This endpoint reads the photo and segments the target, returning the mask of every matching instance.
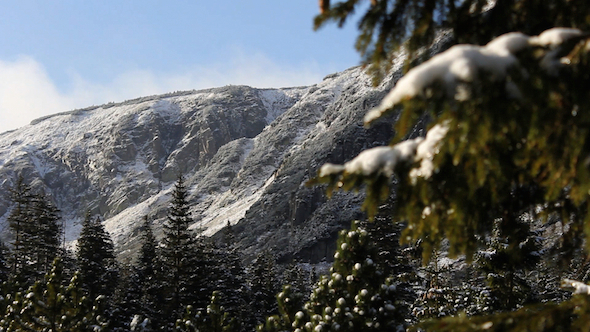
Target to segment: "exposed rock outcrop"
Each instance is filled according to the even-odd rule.
[[[157,227],[163,222],[171,188],[179,173],[185,174],[196,226],[206,235],[213,235],[229,222],[235,226],[236,238],[246,257],[250,257],[263,248],[272,248],[283,261],[295,257],[308,261],[329,260],[338,229],[349,226],[351,219],[362,217],[359,207],[363,198],[357,193],[340,193],[328,201],[320,188],[309,188],[304,185],[324,162],[342,163],[368,147],[386,144],[393,134],[389,124],[380,124],[368,130],[362,127],[362,116],[380,101],[391,82],[374,89],[360,67],[329,76],[315,86],[277,89],[258,89],[242,86],[235,86],[150,97],[59,114],[34,121],[31,125],[0,135],[0,190],[6,193],[18,174],[23,174],[35,188],[51,194],[66,220],[68,241],[75,240],[79,229],[78,223],[87,210],[102,217],[122,256],[132,256],[137,246],[137,228],[143,215],[149,214]],[[8,197],[0,197],[0,223],[4,224],[10,208]]]

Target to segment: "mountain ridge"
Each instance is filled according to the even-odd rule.
[[[243,86],[233,86],[177,92],[74,110],[41,118],[20,129],[0,134],[0,189],[7,193],[17,174],[23,174],[35,189],[50,193],[65,219],[67,241],[75,241],[82,217],[88,209],[92,214],[101,216],[118,249],[119,257],[133,257],[137,244],[138,229],[142,215],[150,215],[158,235],[163,224],[170,189],[179,172],[185,175],[195,221],[194,226],[210,237],[229,223],[236,226],[238,245],[248,257],[265,248],[273,248],[277,256],[317,261],[328,256],[327,242],[334,241],[337,230],[348,225],[352,217],[360,217],[359,208],[363,196],[344,192],[328,202],[320,188],[307,188],[304,184],[323,162],[341,162],[370,145],[386,144],[392,133],[389,125],[380,125],[367,131],[362,127],[362,116],[381,99],[393,80],[373,89],[370,79],[359,66],[329,76],[320,83],[305,87],[271,88],[260,89]],[[10,241],[5,221],[11,206],[6,196],[0,199],[0,222],[4,241]]]

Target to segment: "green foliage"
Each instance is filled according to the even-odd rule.
[[[359,32],[355,46],[374,78],[374,83],[380,82],[390,70],[397,51],[404,44],[411,56],[424,46],[432,43],[440,29],[450,29],[457,43],[484,44],[493,38],[510,31],[520,31],[532,36],[554,26],[574,27],[584,29],[590,28],[590,5],[584,0],[500,0],[492,2],[484,0],[469,0],[458,2],[446,0],[371,0],[370,2],[361,0],[344,0],[333,3],[314,19],[314,28],[318,29],[332,20],[341,28],[351,16],[360,11]]]
[[[10,253],[8,249],[2,241],[0,241],[0,285],[5,285],[9,280],[9,274],[10,270],[8,258],[9,258]]]
[[[35,266],[33,268],[38,274],[43,275],[50,271],[53,261],[60,251],[62,228],[59,211],[51,202],[49,198],[41,194],[33,195],[32,202],[32,224],[30,227],[30,238],[22,245],[26,251],[31,253],[32,261]]]
[[[277,306],[275,298],[276,294],[280,291],[280,285],[278,281],[275,263],[275,259],[269,249],[259,253],[253,262],[250,268],[249,278],[249,282],[251,294],[251,300],[250,305],[254,313],[255,323],[258,324],[264,322],[265,318],[275,314],[277,310]]]
[[[249,302],[251,293],[248,285],[246,272],[242,265],[241,258],[237,251],[231,247],[219,248],[213,247],[208,253],[212,259],[207,269],[208,273],[206,277],[207,284],[205,288],[211,293],[214,289],[218,296],[218,303],[225,308],[223,309],[228,315],[236,320],[235,327],[243,330],[247,330],[254,327],[248,322],[252,321],[252,308]]]
[[[391,145],[400,149],[388,153],[397,157],[391,168],[381,167],[375,171],[360,170],[352,163],[325,166],[313,182],[328,184],[328,193],[336,189],[357,190],[364,186],[367,193],[364,208],[372,218],[395,184],[397,203],[392,218],[408,223],[401,240],[409,244],[420,240],[424,262],[448,240],[444,247],[452,258],[464,253],[469,263],[476,255],[478,266],[487,276],[488,291],[482,299],[488,311],[504,311],[526,306],[516,311],[477,317],[458,316],[419,324],[417,328],[429,331],[589,331],[588,295],[578,295],[559,304],[525,305],[537,299],[523,274],[535,268],[540,259],[540,243],[530,228],[532,220],[556,219],[564,231],[559,240],[563,265],[583,246],[589,252],[590,218],[590,127],[590,99],[586,89],[590,84],[590,49],[586,34],[578,32],[578,37],[553,40],[548,43],[526,38],[525,47],[509,52],[511,64],[504,72],[469,62],[437,62],[420,76],[405,75],[417,80],[403,86],[411,92],[393,97],[389,95],[376,113],[366,119],[371,122],[384,115],[401,112],[395,127],[397,136]],[[573,0],[526,1],[522,0],[475,1],[419,1],[375,0],[360,19],[357,46],[378,82],[391,68],[395,50],[404,42],[414,62],[413,52],[431,43],[438,29],[449,28],[455,42],[482,44],[506,32],[520,31],[533,36],[555,26],[590,28],[590,5],[587,1]],[[418,120],[427,118],[431,123],[429,130],[445,128],[443,136],[429,152],[429,156],[418,158],[416,150],[408,159],[402,154],[419,147],[416,139],[404,145],[393,145],[406,139]],[[328,8],[316,18],[316,28],[328,20],[336,20],[342,25],[354,10],[363,9],[360,1],[341,1]],[[432,162],[432,174],[420,174],[424,157]],[[434,300],[447,301],[442,292],[432,292]],[[475,253],[486,241],[489,246],[486,252]],[[438,76],[443,67],[448,65],[448,76]],[[450,74],[460,78],[450,82]],[[475,50],[466,45],[463,50]]]
[[[145,215],[141,227],[141,237],[140,235],[141,245],[140,252],[137,264],[138,269],[141,274],[147,278],[153,277],[158,269],[160,264],[158,255],[157,242],[153,232],[151,223],[147,215]]]
[[[109,235],[105,230],[100,218],[92,219],[88,212],[82,225],[82,229],[77,244],[77,258],[80,274],[80,278],[84,288],[87,293],[89,298],[93,299],[101,295],[110,296],[114,291],[118,276],[118,268],[116,260],[115,262],[114,246]]]
[[[289,331],[301,324],[301,317],[304,313],[298,314],[303,306],[303,294],[297,291],[291,285],[285,285],[280,293],[276,297],[278,305],[278,314],[266,318],[265,322],[257,327],[258,331],[272,332]]]
[[[61,224],[58,210],[44,194],[33,194],[31,187],[26,183],[22,175],[17,178],[15,185],[11,190],[11,197],[13,208],[7,220],[13,239],[12,243],[13,251],[11,266],[13,281],[21,290],[26,288],[36,281],[40,281],[49,270],[54,259],[60,251],[61,237]]]
[[[77,275],[72,279],[69,285],[63,286],[63,267],[60,259],[56,258],[53,263],[51,271],[45,276],[45,282],[37,282],[25,293],[17,293],[13,296],[9,295],[12,300],[6,311],[4,318],[0,323],[1,327],[8,331],[52,331],[56,332],[77,331],[105,331],[108,324],[103,313],[102,298],[98,298],[93,304],[85,296],[81,296],[81,286]]]
[[[197,240],[195,233],[189,229],[193,222],[190,212],[190,207],[188,199],[188,192],[185,186],[183,176],[179,175],[173,191],[166,222],[163,226],[164,230],[163,247],[161,253],[164,274],[163,278],[165,299],[165,316],[172,325],[181,314],[184,308],[189,305],[196,306],[197,310],[204,309],[212,292],[207,275],[211,270],[207,268],[212,265],[212,258],[205,243]]]
[[[309,294],[311,286],[311,282],[309,272],[305,271],[298,262],[289,263],[283,272],[282,277],[282,282],[284,285],[288,285],[292,288],[294,293],[303,294]]]
[[[301,295],[291,293],[291,288],[285,288],[278,298],[280,315],[269,317],[260,330],[267,331],[284,331],[289,330],[306,331],[393,331],[405,329],[405,318],[408,314],[407,305],[404,300],[406,291],[397,281],[387,277],[374,260],[378,255],[368,232],[362,227],[360,222],[353,222],[350,231],[344,230],[340,233],[337,250],[334,256],[334,263],[328,276],[322,276],[302,310],[296,311],[298,299]]]
[[[534,302],[536,299],[531,286],[525,278],[525,273],[535,269],[540,261],[542,248],[538,236],[530,230],[530,225],[521,219],[510,230],[510,234],[502,234],[499,220],[495,224],[494,231],[489,248],[478,256],[476,264],[487,276],[487,284],[490,291],[489,297],[488,311],[504,311],[513,310],[525,304]]]
[[[571,63],[561,68],[560,74],[563,79],[558,80],[542,68],[543,57],[552,50],[530,48],[518,54],[520,67],[513,68],[504,79],[485,71],[478,72],[473,83],[460,83],[470,98],[458,100],[441,89],[435,93],[418,95],[401,101],[404,110],[396,126],[398,140],[404,138],[415,121],[427,111],[433,122],[449,128],[433,159],[434,171],[431,177],[410,176],[410,170],[420,165],[402,164],[395,170],[398,178],[394,219],[408,221],[408,226],[403,233],[402,241],[423,240],[424,256],[425,260],[444,238],[450,239],[449,253],[452,257],[464,252],[470,260],[478,245],[477,236],[490,233],[493,220],[500,219],[504,230],[517,229],[518,219],[523,213],[531,213],[532,218],[555,213],[561,215],[563,222],[573,221],[569,233],[564,236],[567,241],[582,233],[588,217],[589,172],[586,163],[589,144],[587,123],[590,119],[590,113],[582,111],[588,108],[590,100],[581,87],[588,85],[588,53],[583,43],[579,46],[562,49]],[[392,183],[381,175],[355,175],[361,179],[348,179],[345,171],[341,176],[331,174],[324,179],[333,186],[342,180],[344,188],[356,187],[366,181],[368,185],[365,207],[374,212]],[[506,84],[517,86],[521,97],[515,98],[506,91]],[[427,89],[437,89],[441,81]],[[514,236],[510,245],[516,243]],[[537,206],[544,206],[540,212]]]
[[[229,317],[228,313],[225,312],[223,307],[219,305],[220,299],[220,294],[217,292],[213,292],[210,303],[207,307],[206,312],[198,311],[195,315],[193,306],[187,306],[184,317],[176,322],[176,330],[190,332],[229,332],[236,331],[237,327],[235,319]]]
[[[19,175],[13,188],[10,189],[10,197],[14,205],[7,219],[13,240],[12,241],[13,254],[10,262],[11,273],[16,283],[21,284],[21,288],[26,288],[27,280],[31,274],[27,261],[27,254],[24,248],[26,241],[30,239],[30,228],[32,218],[31,203],[33,195],[31,188],[24,180],[23,176]]]
[[[499,314],[474,317],[468,317],[465,315],[460,315],[439,320],[433,320],[422,323],[411,329],[410,331],[423,331],[450,332],[475,331],[530,332],[565,332],[590,331],[590,300],[589,295],[580,295],[574,296],[571,300],[565,301],[560,304],[552,303],[525,307],[514,312],[503,313]]]
[[[407,176],[400,176],[397,217],[407,218],[410,224],[404,235],[414,239],[423,238],[428,245],[426,254],[445,236],[451,241],[451,255],[465,252],[470,258],[476,247],[476,235],[490,230],[491,220],[501,218],[506,229],[516,226],[518,216],[524,212],[535,211],[536,206],[545,205],[544,213],[561,213],[565,223],[573,216],[578,223],[586,218],[588,183],[579,181],[589,176],[584,163],[587,153],[583,147],[587,145],[587,129],[577,124],[586,122],[589,115],[573,112],[579,107],[586,108],[589,100],[581,100],[575,93],[581,83],[576,80],[566,80],[559,84],[535,67],[527,65],[530,75],[527,79],[515,75],[506,79],[517,83],[524,96],[521,100],[509,98],[501,87],[504,83],[486,82],[482,72],[483,85],[474,84],[471,100],[463,102],[445,99],[431,103],[442,107],[428,107],[434,122],[449,121],[449,131],[434,161],[438,170],[430,179],[419,179],[415,185]],[[420,112],[414,104],[425,105],[425,101],[406,103],[403,117],[417,116]],[[401,137],[408,131],[401,120],[397,127]],[[580,75],[588,68],[577,68],[569,74]],[[571,57],[586,56],[576,52]]]
[[[195,259],[194,253],[195,245],[194,234],[188,229],[193,221],[190,215],[188,200],[188,193],[184,185],[184,180],[182,176],[179,176],[174,188],[170,205],[168,212],[168,217],[167,221],[164,225],[164,247],[162,251],[163,261],[165,267],[169,274],[169,284],[170,288],[168,291],[170,299],[169,305],[173,308],[179,309],[183,306],[189,305],[183,298],[182,289],[187,287],[190,283],[191,271],[190,263]]]
[[[137,302],[138,310],[131,313],[138,314],[144,317],[149,317],[152,326],[160,326],[165,319],[163,316],[165,311],[166,302],[164,301],[165,297],[165,288],[163,285],[164,272],[159,250],[158,251],[157,242],[152,230],[151,221],[145,215],[141,229],[141,247],[137,263],[133,270],[130,281],[136,283],[135,287],[139,292]],[[123,288],[123,292],[127,291]]]

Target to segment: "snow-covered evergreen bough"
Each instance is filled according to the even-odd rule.
[[[519,235],[529,229],[522,221],[523,214],[537,220],[557,215],[564,231],[560,238],[562,259],[581,247],[590,248],[590,169],[590,109],[589,88],[590,46],[587,33],[571,28],[551,28],[534,37],[515,32],[502,35],[483,46],[457,45],[414,68],[401,78],[380,105],[365,115],[366,126],[381,120],[387,115],[400,113],[396,126],[396,144],[367,150],[343,165],[326,164],[320,170],[314,182],[328,184],[328,193],[341,189],[350,190],[365,185],[367,196],[364,207],[370,217],[375,215],[380,204],[388,198],[394,182],[396,190],[395,220],[408,222],[401,239],[408,243],[421,239],[425,261],[448,238],[450,256],[465,255],[470,262],[482,239],[489,235],[495,223],[502,238],[506,238],[505,251],[517,264],[529,254]],[[455,317],[423,323],[420,328],[436,331],[546,331],[551,330],[588,331],[590,322],[590,298],[586,292],[580,291],[570,299],[559,304],[528,305],[519,310],[489,316]],[[408,138],[410,130],[419,118],[426,115],[431,119],[430,128],[424,137]],[[568,280],[563,285],[578,289],[585,288],[584,284]]]

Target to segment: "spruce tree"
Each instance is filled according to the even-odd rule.
[[[49,272],[53,262],[61,250],[61,236],[62,232],[59,214],[59,210],[51,203],[50,198],[43,194],[38,194],[33,196],[32,205],[32,223],[30,232],[31,238],[24,246],[29,249],[34,259],[34,264],[33,268],[37,274],[44,275]]]
[[[22,313],[24,306],[26,292],[25,294],[19,291],[18,292],[10,293],[6,294],[7,304],[6,308],[2,317],[0,320],[0,328],[5,331],[17,331],[21,330]]]
[[[30,283],[30,276],[33,274],[28,263],[30,260],[29,254],[26,249],[26,243],[31,240],[30,231],[30,227],[32,223],[32,204],[33,196],[31,187],[24,181],[23,174],[19,175],[13,188],[10,189],[10,197],[13,204],[13,207],[7,219],[12,237],[12,252],[10,265],[11,275],[18,288],[25,289]]]
[[[387,276],[374,260],[378,258],[378,249],[374,246],[370,235],[359,221],[354,221],[350,230],[341,230],[333,265],[330,270],[330,275],[322,276],[302,309],[296,309],[301,296],[290,287],[285,287],[278,297],[280,315],[269,317],[259,329],[265,331],[283,331],[288,330],[311,331],[404,331],[408,314],[407,297],[407,290],[402,284]]]
[[[26,184],[23,177],[19,176],[14,187],[11,191],[11,197],[13,208],[8,218],[9,228],[13,237],[12,247],[13,255],[11,259],[11,273],[18,288],[24,289],[36,281],[41,281],[50,268],[54,258],[60,253],[61,237],[61,227],[59,211],[51,202],[51,198],[43,194],[33,194],[30,186]]]
[[[9,293],[15,289],[10,283],[10,267],[7,259],[9,256],[8,248],[0,240],[0,314],[5,313],[8,305],[10,305],[10,299],[8,296]],[[2,325],[2,319],[0,319],[0,328]]]
[[[306,272],[297,261],[289,263],[283,272],[281,280],[282,279],[282,284],[291,286],[293,292],[301,294],[305,297],[311,292],[311,282],[309,273]]]
[[[193,306],[187,306],[184,316],[176,321],[176,330],[186,332],[231,332],[238,331],[238,326],[235,318],[230,315],[220,303],[221,294],[216,291],[212,293],[210,302],[205,311],[197,311],[195,314]]]
[[[11,300],[5,315],[0,324],[6,331],[47,331],[62,332],[71,331],[75,332],[90,331],[104,331],[108,325],[100,302],[92,302],[84,296],[80,296],[81,288],[76,275],[71,281],[69,285],[64,285],[63,268],[60,258],[56,258],[52,264],[50,271],[45,276],[45,282],[38,281],[25,293],[18,293],[8,296]]]
[[[198,254],[203,251],[203,246],[197,243],[196,236],[189,228],[193,221],[188,200],[188,192],[185,186],[183,176],[180,174],[172,192],[172,198],[168,209],[167,220],[164,226],[164,233],[162,253],[163,263],[165,268],[166,296],[165,302],[168,309],[166,316],[170,319],[169,324],[173,324],[182,313],[183,308],[189,305],[196,305],[198,310],[204,308],[210,295],[205,291],[201,293],[201,288],[205,281],[200,274],[204,274],[205,270]]]
[[[210,251],[204,255],[210,257],[207,270],[209,271],[206,278],[208,284],[207,289],[218,294],[217,299],[219,305],[224,307],[224,310],[230,317],[235,318],[235,328],[242,330],[250,330],[255,326],[249,326],[244,322],[248,322],[251,313],[249,299],[250,301],[246,274],[239,255],[235,248],[231,245],[219,248],[214,246],[210,246]]]
[[[139,276],[135,267],[128,264],[120,264],[119,270],[119,274],[115,290],[112,297],[112,306],[109,317],[112,324],[109,326],[115,331],[128,331],[133,318],[137,315],[141,317],[146,317],[140,313],[144,312],[141,301],[143,290],[141,286]]]
[[[288,285],[285,285],[280,293],[278,293],[276,297],[278,306],[278,314],[266,318],[264,323],[257,326],[257,331],[262,332],[268,332],[291,331],[295,329],[298,325],[302,325],[302,319],[304,315],[302,311],[304,302],[302,294],[294,290],[292,286]],[[300,320],[296,323],[296,319]]]
[[[221,232],[222,236],[223,236],[222,243],[223,243],[222,247],[230,248],[234,249],[233,248],[235,245],[235,236],[233,228],[229,220],[228,220],[226,225]]]
[[[365,124],[370,125],[400,111],[396,126],[396,137],[390,146],[366,150],[344,165],[323,165],[317,181],[327,183],[329,192],[338,188],[351,189],[366,185],[367,198],[364,207],[372,218],[380,205],[387,198],[395,175],[397,192],[394,219],[408,222],[402,236],[403,242],[421,240],[425,262],[443,241],[448,241],[448,253],[452,258],[464,253],[469,263],[496,222],[499,226],[501,246],[515,261],[503,267],[513,271],[517,261],[524,269],[535,250],[535,244],[526,240],[535,234],[529,232],[530,220],[543,219],[557,214],[565,231],[561,237],[563,254],[570,254],[582,246],[590,250],[588,240],[590,172],[587,163],[590,143],[587,126],[590,102],[586,89],[590,82],[587,74],[590,62],[586,33],[577,29],[551,27],[559,23],[587,28],[590,5],[586,2],[564,1],[529,2],[515,0],[490,2],[490,15],[515,8],[515,14],[506,15],[508,21],[490,25],[491,30],[502,24],[508,29],[518,28],[531,35],[515,32],[499,36],[483,46],[457,45],[412,69],[401,79],[379,105],[365,116]],[[478,329],[543,331],[556,329],[560,322],[570,330],[587,330],[587,317],[578,313],[586,313],[588,295],[580,295],[558,305],[541,305],[481,318],[451,318],[423,326],[430,330],[461,330]],[[411,128],[425,115],[431,120],[425,137],[408,138]],[[468,12],[460,15],[477,17],[480,11],[473,1],[466,1]],[[466,31],[454,31],[455,35],[468,34],[478,37],[475,25]],[[503,279],[513,291],[516,279],[508,277]],[[384,15],[391,7],[370,8]],[[427,32],[422,25],[416,23],[414,32]],[[441,2],[439,9],[446,9],[453,4]],[[513,308],[516,301],[501,306]],[[564,19],[572,9],[571,21]]]
[[[468,0],[457,2],[442,0],[371,0],[369,5],[364,0],[352,0],[338,1],[320,0],[320,14],[315,17],[314,26],[316,30],[332,21],[341,27],[360,11],[359,32],[355,45],[370,73],[374,75],[376,84],[387,75],[399,48],[404,45],[411,55],[419,54],[420,48],[430,45],[440,31],[449,31],[456,43],[484,44],[499,35],[513,31],[518,31],[532,35],[538,34],[547,29],[555,26],[572,27],[586,30],[590,28],[588,13],[590,6],[586,0]],[[421,54],[428,57],[428,51]]]
[[[480,256],[476,263],[487,277],[487,284],[490,291],[488,311],[507,311],[515,309],[525,304],[534,302],[537,300],[530,284],[525,278],[525,273],[535,269],[541,258],[540,253],[542,249],[538,237],[531,233],[529,224],[521,221],[514,229],[519,230],[511,236],[517,237],[518,246],[509,246],[508,244],[512,239],[500,235],[500,231],[495,226],[490,246],[484,255]]]
[[[260,252],[252,263],[249,270],[249,281],[251,296],[250,306],[253,311],[253,318],[256,324],[262,323],[266,317],[276,314],[277,310],[277,306],[275,296],[280,290],[280,284],[277,277],[277,273],[275,263],[275,259],[269,249]]]
[[[10,270],[9,261],[10,251],[2,241],[0,241],[0,285],[2,285],[0,289],[5,289],[9,280],[10,274]]]
[[[159,261],[157,249],[157,242],[152,229],[151,222],[146,214],[143,219],[143,222],[141,226],[141,245],[139,255],[137,262],[137,268],[143,276],[149,279],[153,278],[159,268]]]
[[[164,274],[155,236],[154,237],[151,222],[146,214],[141,227],[141,246],[139,255],[135,269],[135,276],[141,292],[139,301],[140,311],[136,313],[149,319],[151,326],[160,326],[165,317],[161,315],[165,312],[164,289],[162,285],[162,279]]]
[[[93,300],[100,295],[108,297],[112,295],[116,285],[118,276],[118,267],[115,258],[113,243],[109,235],[106,231],[99,217],[93,219],[88,212],[82,225],[82,229],[77,244],[77,259],[80,275],[81,283],[89,298]]]

